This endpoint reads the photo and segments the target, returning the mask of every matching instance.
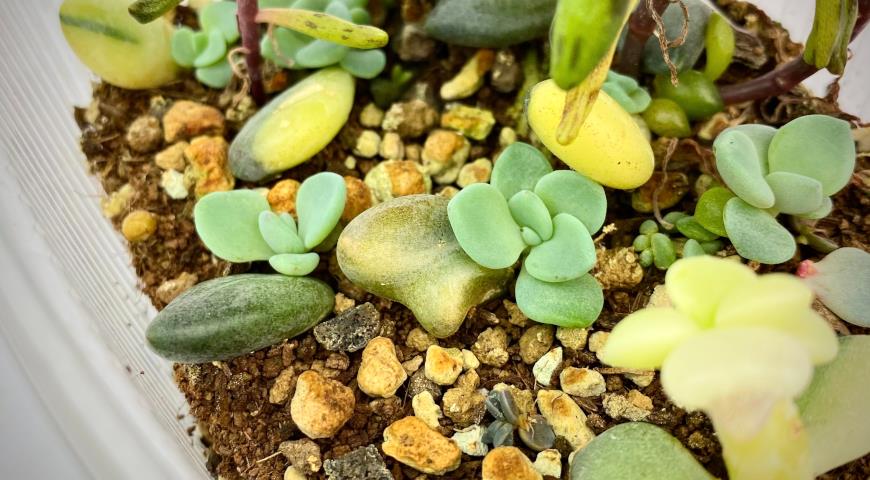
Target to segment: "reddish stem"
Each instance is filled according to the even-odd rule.
[[[266,97],[262,77],[261,65],[262,59],[259,46],[260,38],[260,32],[259,27],[255,20],[258,10],[257,0],[238,0],[238,12],[237,17],[242,46],[245,50],[245,58],[250,84],[250,91],[252,99],[259,105],[265,103]]]
[[[807,78],[815,73],[820,69],[806,63],[802,55],[761,76],[748,81],[737,84],[724,86],[719,90],[725,104],[732,104],[772,97],[788,92]],[[859,0],[859,11],[851,38],[852,41],[860,34],[870,18],[870,0]]]
[[[647,40],[654,32],[656,25],[650,12],[649,5],[646,0],[642,0],[641,4],[632,13],[627,24],[627,34],[614,68],[623,74],[635,77],[639,74],[642,55]],[[653,7],[660,16],[669,4],[669,0],[652,0]]]

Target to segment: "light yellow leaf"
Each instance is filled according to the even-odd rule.
[[[624,318],[612,331],[599,355],[600,359],[605,363],[617,367],[639,369],[659,368],[669,353],[676,347],[687,339],[701,332],[697,324],[681,313],[669,308],[646,308]]]
[[[757,281],[757,276],[750,268],[738,262],[709,256],[698,256],[679,260],[670,267],[666,275],[666,284],[668,295],[675,308],[689,317],[704,329],[713,326],[715,314],[723,298],[738,286],[751,285]]]

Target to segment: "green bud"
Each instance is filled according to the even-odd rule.
[[[701,72],[694,70],[689,70],[678,75],[678,85],[674,86],[668,76],[660,75],[656,76],[654,83],[656,97],[665,98],[675,101],[683,109],[690,120],[695,120],[708,118],[723,109],[723,102],[717,87]]]
[[[657,98],[652,101],[649,106],[642,114],[645,121],[652,132],[660,136],[665,137],[682,138],[690,136],[692,132],[686,112],[674,101],[666,98]]]

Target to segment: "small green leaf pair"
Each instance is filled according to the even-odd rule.
[[[597,318],[603,302],[601,288],[588,273],[595,264],[596,254],[591,234],[601,229],[605,216],[607,201],[602,187],[579,173],[568,170],[554,171],[543,154],[530,145],[518,142],[505,149],[496,161],[490,184],[473,184],[457,194],[448,204],[448,218],[459,244],[469,257],[484,268],[497,269],[510,267],[527,251],[516,288],[517,305],[528,317],[540,322],[572,327],[586,327]]]
[[[650,104],[651,98],[647,90],[639,85],[636,79],[623,75],[610,70],[605,81],[601,88],[604,91],[630,114],[640,113],[646,110]]]
[[[722,248],[722,244],[717,235],[703,228],[695,218],[682,212],[674,211],[664,216],[664,221],[668,223],[670,227],[661,226],[661,232],[658,224],[653,220],[647,220],[642,223],[639,229],[639,235],[634,239],[633,246],[635,251],[639,253],[639,262],[644,268],[654,265],[661,270],[666,270],[676,261],[678,254],[683,258],[710,254],[714,254]],[[676,232],[683,234],[687,238],[683,239],[672,240],[668,235]]]
[[[217,1],[206,5],[199,13],[199,21],[202,31],[195,31],[188,27],[181,27],[173,33],[171,44],[172,57],[178,65],[188,68],[194,68],[197,80],[212,88],[224,88],[232,78],[232,70],[227,59],[227,53],[232,45],[240,38],[236,19],[237,3],[228,1]]]
[[[280,26],[275,26],[270,34],[264,36],[261,41],[261,51],[264,57],[285,68],[302,69],[321,68],[337,64],[357,78],[372,79],[381,73],[386,63],[386,55],[379,49],[358,49],[336,43],[325,38],[317,38]],[[289,3],[288,7],[293,9],[323,12],[339,19],[359,25],[369,24],[371,18],[369,13],[365,8],[366,0],[298,0]],[[280,12],[276,9],[273,13],[276,21]]]
[[[276,271],[289,276],[305,276],[316,268],[319,262],[319,256],[310,250],[329,250],[338,238],[337,224],[344,208],[346,197],[346,185],[342,176],[329,172],[323,172],[310,177],[303,182],[297,194],[296,207],[299,219],[298,227],[292,216],[286,213],[278,214],[272,212],[269,203],[261,193],[251,190],[240,190],[210,193],[198,201],[194,209],[194,219],[198,235],[213,254],[225,260],[236,263],[267,260]]]
[[[831,212],[832,202],[829,196],[839,191],[848,183],[855,165],[855,147],[848,122],[824,115],[808,115],[794,120],[779,129],[763,125],[741,125],[724,130],[714,142],[717,169],[731,193],[721,188],[712,188],[699,199],[695,215],[700,224],[710,231],[730,238],[741,257],[773,265],[784,262],[793,257],[796,247],[794,237],[773,217],[782,213],[813,219],[825,217]]]

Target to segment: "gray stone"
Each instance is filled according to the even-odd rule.
[[[354,480],[358,479],[373,480],[392,480],[393,477],[387,468],[376,446],[372,445],[364,447],[360,447],[341,457],[334,459],[325,461],[323,465],[324,471],[329,480]]]
[[[316,326],[313,332],[316,340],[328,350],[333,351],[355,352],[365,347],[370,340],[378,336],[381,330],[380,314],[372,304],[368,302],[342,312],[334,318],[323,322]]]
[[[437,384],[425,376],[424,370],[420,369],[411,376],[407,388],[408,396],[412,398],[424,391],[429,392],[435,400],[441,398],[442,394],[441,387]]]

